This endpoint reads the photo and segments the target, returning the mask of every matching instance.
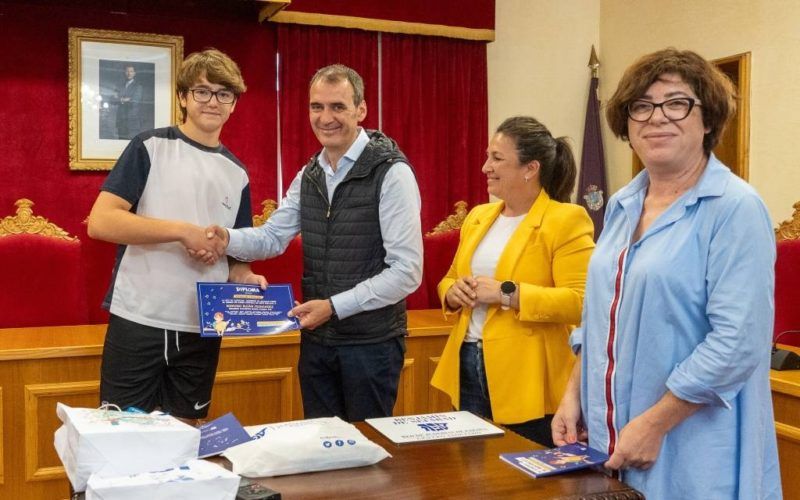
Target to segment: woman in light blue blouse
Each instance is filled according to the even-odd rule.
[[[590,262],[581,328],[575,330],[569,340],[580,358],[552,424],[556,445],[588,437],[590,445],[611,455],[605,467],[620,472],[623,480],[653,499],[757,499],[782,497],[769,382],[769,356],[772,331],[775,245],[769,216],[758,194],[711,153],[735,107],[732,84],[722,73],[694,52],[667,49],[643,57],[627,70],[606,109],[610,128],[619,137],[628,141],[646,168],[609,200],[606,210],[605,227]]]

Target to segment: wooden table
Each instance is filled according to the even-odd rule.
[[[777,438],[783,491],[785,500],[795,500],[800,499],[800,476],[797,472],[800,467],[800,370],[775,371],[771,369],[770,376]],[[800,355],[800,348],[786,345],[779,345],[780,348],[792,350]]]
[[[499,459],[499,453],[525,451],[541,447],[510,431],[501,437],[413,444],[395,445],[367,424],[357,423],[357,427],[370,439],[386,449],[392,456],[372,466],[261,479],[256,481],[281,493],[284,500],[305,499],[411,499],[460,498],[537,499],[541,498],[625,500],[642,499],[642,495],[626,485],[599,472],[585,471],[539,479],[532,478]]]

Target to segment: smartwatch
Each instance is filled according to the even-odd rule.
[[[512,295],[517,291],[517,285],[512,281],[503,281],[500,286],[500,301],[501,309],[508,310],[510,306]]]

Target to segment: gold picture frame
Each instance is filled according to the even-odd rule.
[[[175,91],[177,70],[183,58],[183,37],[179,36],[91,29],[69,28],[69,166],[71,170],[110,170],[132,137],[144,130],[172,125],[179,122],[180,112]]]

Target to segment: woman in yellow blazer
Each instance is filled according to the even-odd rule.
[[[539,443],[552,446],[550,422],[563,394],[574,360],[567,340],[572,327],[580,322],[587,266],[593,247],[593,225],[586,211],[580,206],[568,203],[576,175],[575,159],[565,138],[554,139],[547,128],[531,117],[512,117],[503,122],[491,139],[482,171],[486,174],[489,193],[502,201],[477,206],[468,215],[462,226],[459,245],[451,267],[437,287],[445,314],[458,314],[458,320],[450,335],[431,382],[433,386],[448,394],[454,406],[493,420]]]

